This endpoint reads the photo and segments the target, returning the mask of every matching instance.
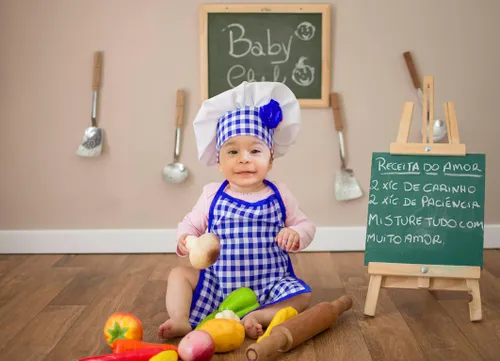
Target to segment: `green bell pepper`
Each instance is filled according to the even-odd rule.
[[[221,304],[218,309],[218,311],[231,310],[241,318],[248,313],[253,310],[259,307],[260,305],[257,300],[257,297],[253,290],[247,287],[242,287],[230,293],[227,297]]]
[[[241,318],[250,312],[256,309],[260,306],[259,302],[257,301],[257,297],[254,291],[247,287],[242,287],[231,292],[223,301],[217,310],[207,316],[194,330],[198,330],[203,324],[209,320],[214,319],[216,314],[227,309],[232,311]]]

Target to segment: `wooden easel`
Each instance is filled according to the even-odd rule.
[[[467,291],[473,297],[469,304],[470,321],[478,321],[482,319],[482,314],[479,281],[481,269],[475,266],[457,266],[371,262],[367,265],[370,278],[365,305],[364,314],[374,317],[380,288],[398,288],[458,291]],[[451,155],[466,156],[465,144],[461,144],[459,136],[454,104],[450,102],[444,103],[445,111],[448,143],[433,143],[434,99],[434,85],[432,76],[425,76],[423,83],[423,99],[424,105],[422,113],[423,122],[422,129],[423,143],[408,143],[411,122],[414,104],[410,102],[405,102],[398,132],[397,142],[390,144],[390,154],[400,154]],[[426,117],[429,109],[429,118]],[[430,134],[428,138],[428,126]]]

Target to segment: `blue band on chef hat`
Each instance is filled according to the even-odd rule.
[[[225,113],[219,118],[217,126],[217,136],[216,149],[218,154],[223,144],[233,136],[240,136],[247,135],[254,136],[260,139],[272,150],[273,142],[274,129],[278,126],[282,119],[282,111],[279,103],[272,99],[269,103],[261,107],[247,106],[234,110]]]

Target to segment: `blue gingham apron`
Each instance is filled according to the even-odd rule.
[[[227,179],[222,183],[213,200],[210,207],[207,232],[218,234],[220,241],[220,257],[211,267],[200,271],[199,281],[194,291],[190,311],[190,324],[194,328],[207,316],[218,308],[221,303],[233,290],[243,287],[249,287],[255,292],[261,308],[302,293],[311,292],[310,287],[303,281],[295,276],[291,260],[287,251],[281,249],[275,240],[276,236],[284,226],[286,212],[285,207],[279,192],[275,185],[265,179],[265,183],[275,192],[270,197],[257,202],[248,202],[234,198],[224,191],[228,183]]]

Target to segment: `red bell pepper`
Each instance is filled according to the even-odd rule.
[[[116,339],[112,344],[113,353],[121,353],[127,351],[144,349],[149,348],[160,348],[165,351],[168,350],[173,350],[177,352],[177,346],[169,344],[163,343],[149,343],[137,340],[129,339]]]
[[[98,355],[100,356],[93,356],[78,360],[79,361],[147,361],[154,356],[163,351],[161,348],[156,347],[154,348],[146,348],[137,350],[127,351],[121,353]]]

